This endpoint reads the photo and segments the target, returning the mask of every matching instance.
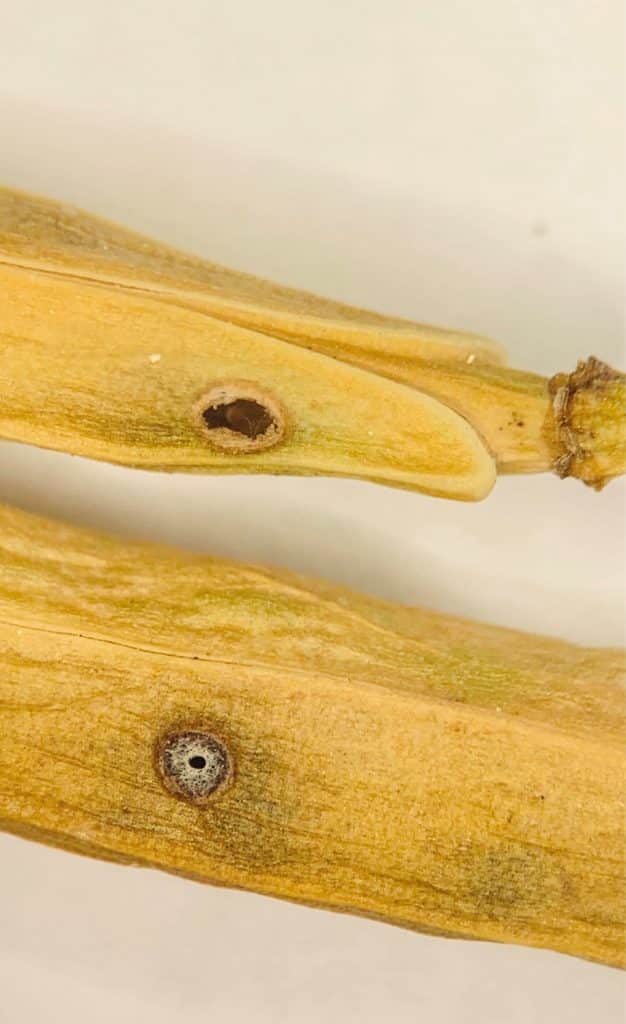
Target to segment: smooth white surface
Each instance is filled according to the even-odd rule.
[[[513,364],[544,373],[566,370],[591,353],[623,366],[621,315],[622,156],[621,3],[530,0],[524,3],[395,0],[301,4],[277,0],[106,3],[21,1],[0,13],[0,179],[5,183],[57,196],[224,263],[370,307],[490,334],[507,344]],[[609,1024],[622,1020],[624,982],[619,972],[540,951],[439,940],[245,894],[214,890],[151,872],[103,865],[4,836],[0,842],[0,1019],[14,1022],[283,1022],[439,1022]],[[487,502],[471,507],[346,481],[169,477],[137,473],[6,444],[0,447],[0,497],[33,510],[126,534],[307,570],[376,594],[590,643],[623,642],[624,488],[615,482],[601,495],[549,477],[502,479]]]

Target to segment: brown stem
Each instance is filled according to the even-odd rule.
[[[626,466],[626,376],[614,370],[596,358],[591,357],[586,361],[580,361],[572,374],[557,374],[550,382],[550,391],[561,453],[553,468],[560,477],[574,476],[600,491],[613,477],[624,473]]]

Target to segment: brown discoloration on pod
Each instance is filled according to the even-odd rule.
[[[158,739],[155,749],[155,764],[165,786],[172,794],[202,807],[233,780],[233,763],[225,743],[206,727],[195,728],[169,730]]]
[[[365,598],[321,582],[144,545],[134,546],[2,508],[0,519],[0,826],[14,833],[99,857],[161,868],[184,876],[381,919],[427,932],[541,946],[613,964],[624,964],[625,837],[624,832],[625,705],[623,652],[592,650]],[[158,767],[165,739],[192,734],[216,739],[227,753],[233,771],[214,791],[189,798]]]

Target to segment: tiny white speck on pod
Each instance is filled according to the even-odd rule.
[[[161,355],[157,353],[154,353],[149,355],[148,360],[151,364],[155,364],[159,362],[161,359]]]

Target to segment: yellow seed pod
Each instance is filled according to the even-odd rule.
[[[371,917],[430,933],[544,947],[616,965],[626,965],[624,787],[626,751],[623,651],[595,650],[374,600],[300,577],[145,545],[132,545],[0,508],[0,827],[15,834],[107,860],[155,867],[192,878]]]
[[[458,499],[477,500],[489,493],[498,472],[536,472],[550,469],[576,475],[597,487],[623,471],[626,460],[625,378],[594,359],[551,381],[504,367],[502,350],[490,340],[370,313],[229,270],[180,253],[63,204],[0,189],[0,436],[138,467],[183,471],[312,474],[352,476]]]

